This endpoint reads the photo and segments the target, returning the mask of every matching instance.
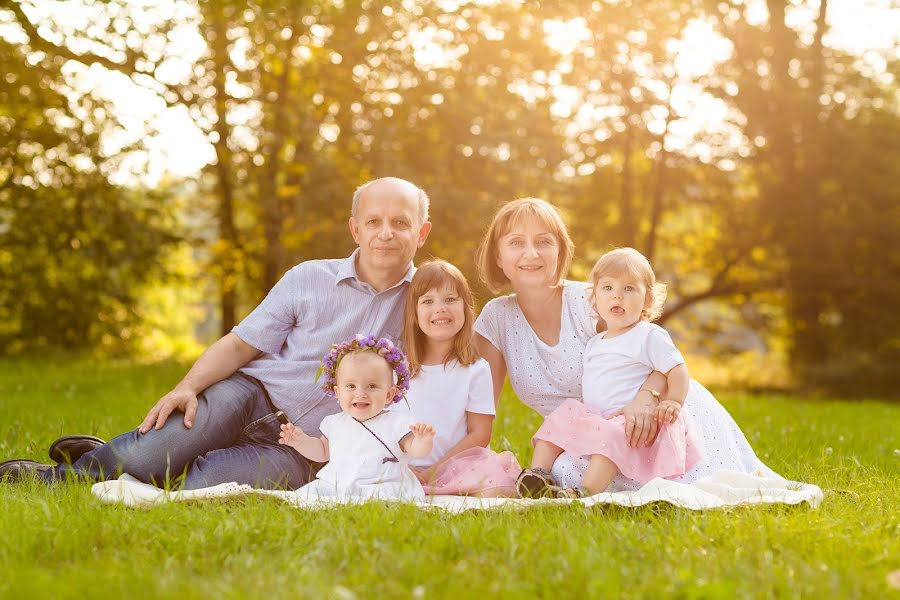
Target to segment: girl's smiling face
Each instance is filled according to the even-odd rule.
[[[647,287],[641,282],[626,275],[621,276],[603,275],[596,280],[593,292],[593,303],[598,314],[606,323],[608,327],[608,337],[622,333],[638,323],[641,319],[643,310],[648,307],[647,294]]]
[[[335,392],[342,411],[361,421],[374,417],[383,411],[385,407],[396,395],[397,389],[393,382],[393,372],[387,361],[373,352],[361,351],[348,354],[342,358],[337,370]]]
[[[464,303],[459,294],[453,286],[445,286],[440,289],[432,288],[420,296],[417,301],[416,308],[417,324],[429,341],[434,342],[444,342],[452,340],[460,331],[465,323]]]
[[[560,252],[559,241],[546,225],[536,218],[529,217],[516,224],[498,240],[498,250],[497,263],[514,289],[551,286],[556,283]]]

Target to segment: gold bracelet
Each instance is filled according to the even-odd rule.
[[[653,398],[657,401],[661,401],[661,394],[657,391],[653,389],[645,388],[641,388],[640,387],[639,392],[646,392],[650,393]]]

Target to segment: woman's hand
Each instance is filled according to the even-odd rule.
[[[658,431],[658,425],[656,421],[656,408],[658,401],[648,392],[642,390],[634,400],[611,415],[613,416],[625,415],[625,434],[629,447],[651,446],[654,442]]]

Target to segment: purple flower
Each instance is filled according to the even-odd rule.
[[[332,345],[332,350],[323,357],[320,371],[324,378],[322,389],[329,395],[335,396],[333,388],[336,384],[336,371],[343,357],[350,353],[358,351],[371,351],[383,357],[395,372],[397,379],[396,385],[399,392],[390,400],[396,402],[402,399],[409,388],[409,365],[403,352],[388,338],[379,338],[358,334],[351,340]]]

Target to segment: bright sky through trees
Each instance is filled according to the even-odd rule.
[[[144,138],[148,151],[131,152],[122,162],[114,179],[121,183],[133,182],[135,177],[152,186],[167,173],[176,177],[192,175],[215,158],[212,146],[196,126],[184,107],[168,108],[157,94],[136,84],[122,74],[110,72],[99,66],[88,68],[70,61],[67,69],[76,89],[94,92],[113,101],[122,127],[103,136],[104,151],[111,155],[138,139]],[[682,40],[672,40],[670,50],[678,54],[675,63],[677,81],[671,100],[673,111],[684,118],[671,122],[666,139],[667,150],[689,153],[707,161],[715,160],[716,150],[692,140],[698,132],[720,131],[734,149],[743,143],[740,132],[728,124],[728,112],[724,104],[691,83],[692,79],[709,73],[731,53],[731,44],[716,33],[708,22],[695,20],[686,28]],[[825,40],[826,45],[857,54],[874,77],[890,77],[885,71],[885,53],[897,53],[900,36],[900,9],[893,7],[891,0],[831,0],[828,9],[829,32]],[[179,16],[186,24],[171,34],[180,50],[180,60],[171,60],[160,68],[159,76],[176,81],[189,72],[193,60],[202,53],[204,43],[192,23],[195,16],[190,5],[168,2],[147,2],[146,18]],[[560,68],[565,69],[567,55],[588,36],[584,19],[577,18],[564,22],[547,20],[543,23],[546,45],[560,55]],[[550,79],[555,102],[552,109],[557,116],[570,119],[569,132],[573,134],[593,128],[592,120],[603,116],[596,111],[579,111],[580,90],[564,85],[554,85]],[[92,8],[76,1],[39,3],[24,7],[29,13],[74,25],[88,24]],[[410,32],[418,62],[436,64],[452,60],[438,45],[429,43],[429,31]],[[791,8],[787,15],[788,25],[800,32],[814,27],[815,10],[805,5]],[[760,22],[768,18],[764,0],[749,0],[748,18]],[[19,41],[24,36],[15,25],[0,23],[0,36]],[[666,115],[648,123],[648,130],[660,133]],[[238,64],[241,60],[239,43],[232,57]],[[73,51],[86,51],[90,48],[71,44]],[[234,114],[232,118],[239,121],[251,115]],[[729,161],[720,162],[720,167],[729,168]],[[562,175],[574,175],[576,170],[570,169]],[[485,35],[503,35],[489,30]]]

